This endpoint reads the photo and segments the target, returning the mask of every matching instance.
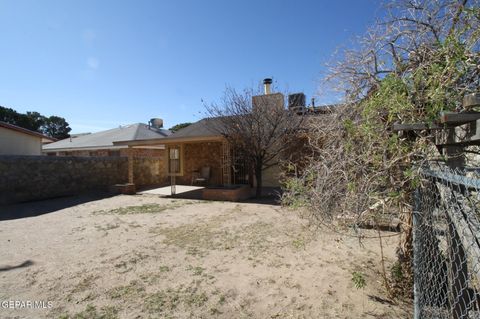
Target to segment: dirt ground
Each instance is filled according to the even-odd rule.
[[[151,195],[122,196],[62,205],[62,199],[17,205],[8,207],[9,214],[52,208],[51,212],[33,217],[5,220],[0,220],[0,301],[42,301],[51,303],[40,309],[13,309],[4,305],[0,309],[0,318],[406,318],[411,316],[409,305],[388,302],[380,278],[380,261],[378,240],[365,238],[360,246],[358,239],[323,229],[312,229],[306,220],[299,217],[299,213],[276,205],[198,201],[161,198]],[[398,236],[386,238],[384,247],[388,265],[392,264]],[[354,271],[363,273],[367,285],[362,289],[355,289],[351,276]]]

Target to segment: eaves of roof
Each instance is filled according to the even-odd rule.
[[[210,135],[206,136],[199,136],[177,137],[170,137],[164,138],[143,140],[129,141],[117,141],[112,144],[116,145],[140,146],[157,145],[164,145],[180,143],[209,142],[216,141],[220,141],[224,140],[224,137],[220,135]]]
[[[40,133],[23,128],[18,126],[1,121],[0,122],[0,127],[1,127],[19,132],[25,134],[53,141],[57,141],[57,139],[44,135]]]

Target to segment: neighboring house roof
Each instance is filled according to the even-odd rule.
[[[127,141],[123,141],[115,142],[114,145],[128,145],[132,146],[139,145],[154,145],[160,143],[166,144],[187,141],[199,141],[218,140],[222,138],[221,134],[220,134],[211,128],[215,127],[216,123],[220,124],[220,118],[206,118],[201,120],[179,130],[167,137],[160,139],[162,140],[155,139],[145,140]]]
[[[25,134],[37,137],[42,139],[43,142],[48,141],[57,141],[57,139],[47,136],[35,131],[30,130],[11,124],[1,121],[0,122],[0,127],[1,127]]]
[[[86,135],[93,134],[90,132],[84,132],[86,133],[82,133],[70,134],[70,137],[74,138]]]
[[[133,124],[95,133],[66,139],[43,146],[43,151],[47,152],[52,151],[64,151],[82,149],[102,149],[121,148],[122,146],[114,145],[114,142],[129,142],[139,140],[161,139],[168,136],[172,133],[167,130],[154,128],[142,123]]]

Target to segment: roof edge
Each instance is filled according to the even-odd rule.
[[[122,149],[128,147],[125,145],[111,145],[107,146],[96,146],[77,147],[65,148],[67,147],[59,148],[46,148],[42,147],[42,152],[46,153],[49,152],[54,152],[73,151],[94,150],[116,149]]]
[[[155,139],[142,140],[132,141],[119,141],[113,142],[114,145],[118,145],[137,146],[146,145],[169,144],[176,143],[201,142],[216,141],[220,141],[224,140],[224,136],[218,135],[210,136],[205,136],[183,137],[174,138],[176,137],[170,137]]]
[[[50,140],[56,142],[54,141],[58,141],[58,139],[47,136],[38,132],[33,131],[16,125],[11,124],[6,122],[0,121],[0,127],[5,127],[3,128],[9,129],[22,133],[38,137]]]

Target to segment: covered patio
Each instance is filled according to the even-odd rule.
[[[164,174],[167,178],[165,184],[170,186],[154,190],[160,195],[166,194],[171,195],[189,195],[203,193],[202,198],[209,197],[207,193],[224,193],[226,200],[233,200],[250,197],[250,189],[247,193],[246,188],[250,188],[252,175],[244,158],[235,152],[225,138],[211,131],[208,122],[213,119],[204,119],[176,132],[168,137],[150,140],[139,140],[131,142],[116,142],[116,144],[128,145],[129,149],[137,147],[155,147],[164,146],[167,153]],[[129,184],[135,184],[133,169],[133,157],[129,155]],[[206,190],[186,188],[186,186],[202,187]],[[213,194],[210,199],[218,199]],[[238,193],[230,196],[229,193]]]

